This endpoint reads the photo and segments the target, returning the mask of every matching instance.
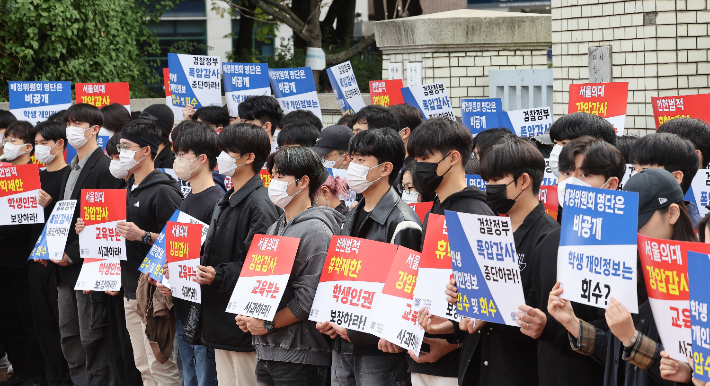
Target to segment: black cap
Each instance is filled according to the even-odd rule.
[[[346,126],[340,125],[335,125],[324,128],[316,141],[316,145],[313,149],[318,155],[322,157],[334,150],[347,150],[350,138],[353,136],[353,130]]]
[[[168,137],[172,130],[174,122],[174,114],[171,108],[164,104],[155,104],[149,106],[141,112],[139,119],[146,119],[153,120],[161,131],[164,137]]]
[[[624,186],[624,191],[637,192],[639,196],[638,230],[642,228],[654,214],[656,210],[667,207],[674,203],[682,201],[684,196],[679,184],[672,174],[663,169],[645,169],[631,177]]]

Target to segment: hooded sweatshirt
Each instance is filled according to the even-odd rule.
[[[277,311],[287,307],[299,321],[266,334],[252,337],[258,360],[267,360],[325,366],[331,366],[331,339],[316,329],[316,323],[308,319],[326,257],[329,244],[333,235],[339,235],[343,216],[333,209],[325,207],[312,207],[300,213],[287,223],[284,214],[268,229],[267,234],[271,235],[301,238],[290,277]]]
[[[175,210],[179,208],[183,198],[179,183],[172,177],[158,170],[154,170],[133,190],[135,180],[132,174],[127,183],[127,222],[133,222],[138,228],[151,233],[160,233]],[[132,241],[126,240],[127,260],[121,262],[121,277],[126,299],[136,299],[136,291],[140,274],[138,269],[152,245],[145,245],[138,241]]]

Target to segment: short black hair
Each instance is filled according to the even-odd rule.
[[[464,168],[471,156],[473,149],[473,139],[469,130],[462,125],[447,118],[432,118],[425,121],[421,124],[419,129],[413,132],[409,139],[407,147],[408,153],[410,157],[425,157],[431,155],[436,151],[441,152],[443,156],[454,150],[458,151],[462,159]]]
[[[574,139],[565,145],[561,151],[559,157],[559,172],[562,173],[570,171],[575,171],[576,169],[575,157],[581,154],[583,155],[588,145],[594,138],[586,135]]]
[[[132,120],[130,114],[126,108],[122,105],[118,103],[114,103],[109,105],[105,106],[100,109],[103,115],[104,119],[104,123],[103,127],[114,132],[115,133],[119,133],[123,128],[127,124]]]
[[[524,139],[511,135],[506,135],[502,137],[486,150],[486,157],[482,159],[480,169],[482,178],[487,181],[501,179],[508,175],[512,175],[516,186],[518,178],[525,172],[530,176],[532,183],[532,193],[537,195],[542,182],[546,165],[543,157],[535,145]]]
[[[423,186],[416,173],[416,166],[417,162],[411,161],[404,166],[403,176],[406,173],[410,173],[412,177],[412,182],[415,188],[419,194],[422,202],[427,202],[434,201],[436,197],[436,192],[432,190],[428,190]]]
[[[487,148],[489,144],[496,141],[506,135],[514,134],[510,129],[506,128],[491,128],[480,132],[473,138],[472,149],[478,148],[478,153],[479,159],[481,156],[481,151],[486,148]]]
[[[57,112],[51,115],[46,119],[49,121],[54,121],[62,123],[66,123],[64,118],[66,114],[67,110],[65,109]]]
[[[182,131],[173,143],[173,148],[174,152],[185,152],[192,151],[198,156],[204,153],[207,157],[210,169],[214,170],[217,164],[217,158],[220,153],[220,149],[218,145],[218,135],[213,128],[203,124],[199,125]]]
[[[261,127],[253,124],[245,123],[235,123],[225,128],[220,132],[218,144],[221,150],[227,152],[229,151],[243,155],[250,153],[254,154],[255,159],[251,166],[257,174],[266,161],[270,153],[271,149],[268,135]]]
[[[706,168],[710,162],[710,125],[698,119],[688,118],[676,118],[662,124],[658,129],[656,133],[670,133],[675,134],[690,141],[694,145],[695,149],[700,151],[703,156],[703,163],[700,168]]]
[[[77,122],[84,122],[89,123],[90,127],[97,126],[103,127],[104,121],[103,115],[100,109],[93,105],[84,103],[78,103],[72,106],[65,112],[64,119],[65,123],[69,123],[70,121]]]
[[[322,184],[325,170],[322,165],[321,158],[312,149],[303,147],[284,147],[269,156],[267,162],[267,168],[272,175],[275,167],[280,175],[293,176],[297,179],[307,176],[309,177],[309,196],[312,201],[318,189]]]
[[[110,137],[111,138],[107,141],[106,150],[106,154],[110,157],[115,155],[119,155],[118,147],[119,143],[120,145],[121,133],[117,133]]]
[[[5,110],[0,110],[0,129],[4,129],[8,127],[9,124],[17,120],[14,114],[9,111]]]
[[[186,120],[181,122],[173,128],[169,137],[173,144],[177,139],[182,131],[199,126],[206,125],[206,123],[199,122],[190,120]]]
[[[34,139],[35,133],[34,126],[30,122],[22,120],[23,121],[15,121],[9,124],[5,132],[5,137],[12,136],[18,139],[22,139],[25,144],[32,144],[34,147]]]
[[[405,128],[409,128],[412,133],[421,125],[423,121],[423,117],[421,111],[414,107],[406,104],[400,104],[396,105],[392,105],[388,107],[389,111],[393,113],[397,117],[399,124],[397,130],[400,131]]]
[[[161,131],[153,120],[143,119],[138,119],[132,121],[125,126],[121,133],[128,135],[134,135],[138,136],[144,134],[153,137],[158,140],[162,142],[162,133]],[[154,160],[157,155],[157,151],[156,151],[149,146],[151,150],[151,159]]]
[[[386,162],[392,163],[393,169],[389,176],[389,184],[391,185],[397,178],[398,172],[402,167],[406,153],[405,152],[404,144],[397,132],[391,129],[370,129],[361,132],[356,135],[350,140],[348,153],[352,155],[374,156],[379,164]]]
[[[139,119],[141,114],[142,114],[142,111],[138,110],[136,111],[132,111],[131,114],[131,119],[134,120]]]
[[[210,125],[214,125],[217,127],[227,127],[230,123],[229,115],[227,110],[220,106],[205,106],[196,110],[192,117],[193,122],[199,119],[203,122]]]
[[[296,145],[306,147],[312,147],[316,145],[316,142],[320,134],[319,130],[311,124],[302,121],[286,124],[281,130],[277,138],[277,143],[279,147],[290,145]]]
[[[63,147],[66,148],[67,144],[66,128],[66,124],[54,121],[44,121],[37,124],[34,129],[35,135],[39,134],[46,140],[56,141],[63,140]]]
[[[699,158],[691,141],[671,133],[653,133],[640,138],[635,144],[634,148],[631,155],[631,163],[641,165],[657,165],[662,167],[669,172],[682,171],[684,175],[681,184],[680,184],[684,194],[689,190],[692,180],[698,171],[699,165]]]
[[[357,123],[363,124],[367,124],[369,130],[376,129],[388,128],[397,132],[400,125],[397,117],[388,109],[380,105],[369,105],[358,111],[353,117],[352,121],[353,125]]]
[[[596,115],[583,112],[576,112],[574,113],[565,115],[556,120],[551,126],[549,130],[550,138],[554,141],[572,140],[581,136],[588,135],[594,138],[599,138],[615,146],[617,137],[613,125],[603,118]]]
[[[239,118],[245,120],[259,120],[263,124],[267,122],[267,121],[271,123],[271,134],[273,135],[278,127],[280,127],[283,115],[283,111],[278,101],[273,96],[252,96],[247,98],[238,105],[238,110]]]
[[[617,148],[602,140],[597,138],[588,142],[584,152],[584,159],[581,166],[582,172],[586,174],[603,175],[606,180],[612,177],[617,177],[620,184],[626,171],[625,159],[622,154]]]
[[[284,115],[281,120],[279,127],[283,128],[289,124],[294,123],[307,123],[312,125],[319,131],[323,130],[323,125],[321,120],[312,112],[308,110],[294,110]]]
[[[345,114],[337,121],[336,125],[341,125],[346,126],[352,129],[353,125],[353,121],[354,115],[352,114]]]
[[[629,162],[632,150],[635,144],[639,137],[630,135],[624,135],[617,138],[616,144],[616,148],[621,152],[627,162]]]

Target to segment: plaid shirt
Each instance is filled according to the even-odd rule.
[[[632,347],[624,347],[622,355],[622,359],[643,370],[648,370],[654,362],[660,358],[657,343],[652,339],[640,333],[637,339]],[[591,355],[594,353],[596,337],[596,331],[594,326],[584,321],[580,320],[580,329],[579,336],[576,340],[572,335],[568,333],[570,344],[573,350],[585,355]]]
[[[596,337],[596,332],[594,326],[580,319],[580,329],[578,338],[575,339],[572,335],[568,333],[568,335],[572,349],[577,352],[584,355],[591,355],[594,353]]]

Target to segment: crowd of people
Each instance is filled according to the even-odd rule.
[[[172,109],[155,104],[134,115],[118,104],[98,108],[80,102],[34,126],[0,110],[1,161],[17,165],[41,162],[39,202],[48,218],[58,200],[78,200],[82,189],[126,189],[126,218],[116,228],[126,242],[127,260],[121,262],[121,291],[74,291],[82,263],[78,236],[86,228],[76,206],[62,260],[27,260],[45,224],[0,226],[0,292],[5,300],[0,319],[0,353],[7,353],[0,368],[12,368],[12,376],[0,385],[290,385],[410,385],[421,386],[476,385],[575,385],[634,386],[683,384],[706,385],[693,377],[692,362],[675,361],[665,352],[649,304],[641,269],[637,273],[639,314],[632,314],[616,299],[606,310],[565,300],[556,273],[563,207],[551,218],[538,196],[547,166],[557,176],[559,197],[570,184],[639,193],[638,233],[655,238],[695,242],[709,240],[707,218],[700,218],[695,204],[683,200],[697,171],[710,163],[710,127],[699,119],[675,118],[645,137],[617,137],[611,123],[597,116],[579,112],[558,118],[543,137],[519,138],[506,129],[489,129],[475,136],[459,122],[438,118],[424,120],[419,110],[407,105],[365,107],[328,128],[310,111],[294,111],[284,115],[277,99],[259,95],[240,102],[236,118],[223,107],[184,108],[184,120],[175,127]],[[340,235],[390,243],[421,251],[430,213],[443,215],[445,210],[489,216],[508,215],[512,226],[525,299],[517,314],[518,328],[474,319],[450,320],[421,308],[418,322],[426,332],[420,353],[408,351],[385,339],[327,322],[308,321],[331,238]],[[225,312],[255,234],[296,237],[300,242],[287,287],[272,322]],[[176,208],[210,226],[202,248],[196,280],[201,290],[201,304],[172,297],[171,289],[139,272],[139,267]],[[442,283],[440,296],[455,305],[458,297],[456,282]],[[434,201],[423,221],[408,204]],[[467,185],[466,174],[479,174],[487,184],[484,190]],[[76,157],[64,160],[68,145],[76,149]],[[267,189],[260,174],[263,168],[271,174]],[[622,185],[628,164],[633,165],[632,176]],[[98,138],[110,136],[103,150]]]

